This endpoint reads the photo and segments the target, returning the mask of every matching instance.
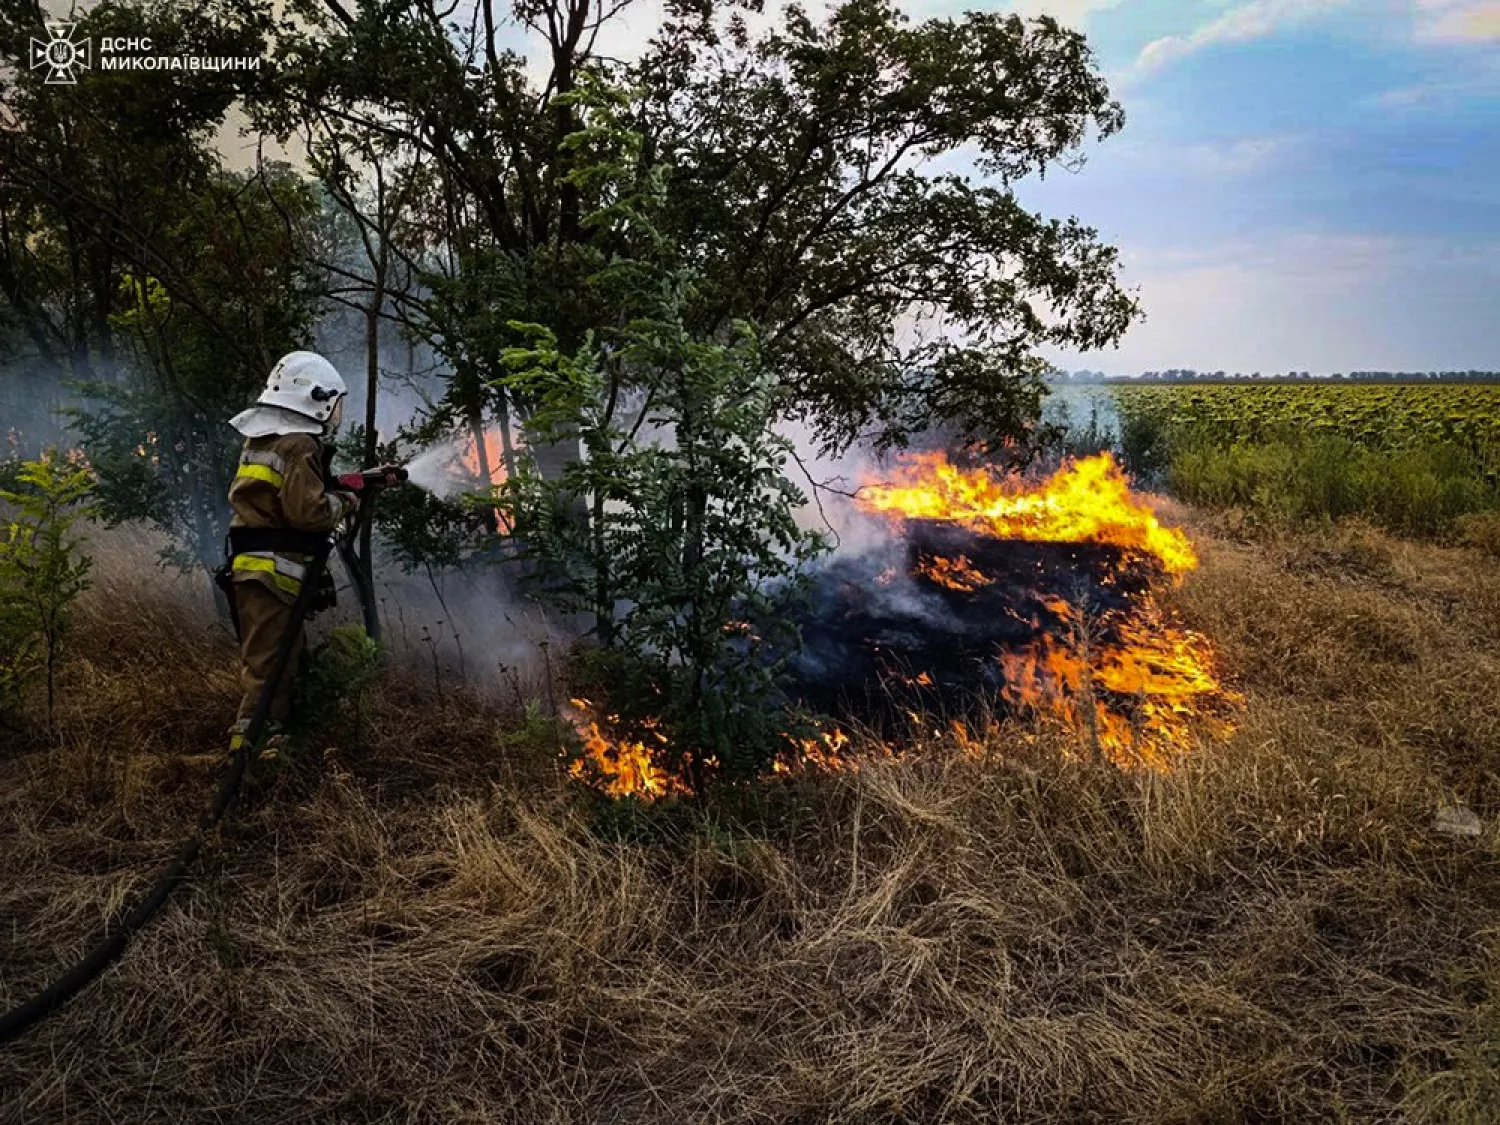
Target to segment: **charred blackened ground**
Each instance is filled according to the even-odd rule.
[[[886,548],[831,561],[814,573],[801,627],[803,649],[790,660],[789,694],[807,709],[868,725],[893,738],[908,722],[912,710],[949,719],[1015,709],[1022,703],[1007,686],[1005,657],[1019,658],[1054,640],[1074,645],[1077,621],[1092,623],[1098,634],[1089,640],[1101,649],[1124,644],[1121,627],[1162,579],[1162,569],[1147,557],[1109,545],[1024,542],[987,538],[960,526],[933,520],[913,520],[904,537],[893,537]]]

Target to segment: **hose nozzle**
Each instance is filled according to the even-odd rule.
[[[379,490],[405,483],[409,475],[407,469],[399,464],[376,467],[358,472],[340,475],[337,479],[340,486],[357,493],[369,490]]]

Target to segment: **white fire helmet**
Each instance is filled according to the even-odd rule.
[[[337,424],[335,417],[342,399],[347,393],[346,384],[332,363],[320,355],[307,351],[294,351],[282,357],[273,368],[258,401],[260,405],[287,409],[325,424]]]

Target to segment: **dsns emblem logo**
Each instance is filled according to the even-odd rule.
[[[45,25],[50,37],[46,40],[31,38],[31,69],[47,68],[46,84],[77,84],[79,69],[90,69],[90,42],[87,37],[73,40],[74,23],[60,22]]]

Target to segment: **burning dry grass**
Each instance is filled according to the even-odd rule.
[[[331,758],[261,785],[211,850],[205,870],[106,978],[22,1042],[0,1049],[0,1119],[18,1121],[1242,1121],[1407,1119],[1486,1122],[1497,1119],[1500,757],[1500,579],[1470,554],[1415,547],[1369,533],[1251,542],[1203,527],[1204,565],[1174,597],[1190,624],[1213,639],[1247,706],[1229,743],[1203,746],[1168,773],[1133,775],[1056,753],[1052,733],[1003,728],[974,756],[937,737],[923,754],[771,789],[743,821],[654,812],[650,844],[603,838],[548,755],[495,749],[496,711],[394,678]],[[228,640],[189,599],[133,586],[101,590],[91,601],[55,750],[24,742],[1,755],[0,1005],[15,1001],[71,954],[175,839],[210,780],[174,764],[178,751],[217,748],[234,695]],[[1433,832],[1434,810],[1457,799],[1481,814],[1486,834],[1470,840]]]
[[[1042,483],[997,476],[984,469],[966,469],[950,462],[944,453],[912,454],[895,468],[891,482],[865,484],[860,490],[859,503],[864,508],[905,518],[952,520],[990,538],[1057,543],[1093,543],[1133,549],[1154,557],[1169,574],[1186,573],[1198,564],[1190,542],[1179,530],[1162,525],[1150,507],[1132,492],[1126,477],[1110,452],[1069,462]]]

